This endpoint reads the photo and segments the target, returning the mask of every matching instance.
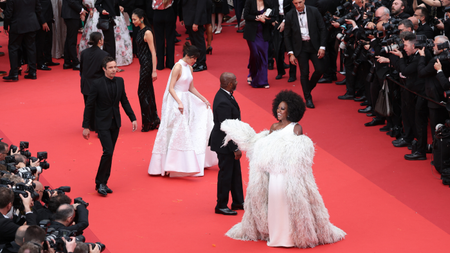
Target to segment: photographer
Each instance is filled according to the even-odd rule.
[[[57,195],[59,194],[53,192],[52,196],[49,196],[49,200],[47,206],[48,207],[43,207],[43,208],[36,211],[37,215],[37,222],[47,219],[47,220],[51,220],[52,216],[56,213],[57,209],[63,204],[70,204],[73,200],[68,196],[64,194]]]
[[[403,114],[409,113],[411,114],[407,118],[408,122],[414,120],[414,128],[415,132],[414,135],[417,139],[417,144],[416,149],[413,148],[412,153],[404,156],[405,160],[426,160],[427,138],[427,131],[428,111],[427,102],[424,98],[414,95],[406,97],[402,97],[403,108]],[[402,75],[406,77],[406,87],[418,94],[425,95],[425,79],[420,77],[418,74],[418,68],[420,57],[421,56],[425,57],[425,45],[417,45],[416,36],[415,34],[409,34],[404,37],[404,51],[408,57],[404,57],[400,51],[395,50],[390,53],[397,55],[400,58],[397,64]],[[407,122],[403,116],[403,123]],[[411,116],[413,112],[415,116]],[[422,49],[417,49],[422,46]]]
[[[394,0],[392,4],[391,11],[392,16],[395,18],[404,19],[406,19],[411,16],[410,15],[404,12],[407,6],[407,1],[405,0]]]
[[[429,14],[427,8],[423,7],[417,7],[415,10],[414,15],[419,21],[419,26],[416,33],[418,35],[424,35],[429,39],[433,39],[434,35],[434,31],[430,23],[427,23],[428,18]]]
[[[420,57],[418,68],[418,73],[420,77],[425,79],[425,89],[427,97],[428,97],[439,103],[446,100],[444,96],[444,92],[450,89],[448,82],[448,78],[450,75],[450,67],[448,46],[449,41],[446,36],[436,36],[434,42],[433,52],[436,57],[427,63],[425,57]],[[435,136],[435,126],[440,123],[445,125],[445,120],[448,119],[448,113],[445,107],[436,104],[430,101],[428,101],[430,124],[432,136]],[[439,49],[440,46],[446,49]],[[440,79],[441,80],[444,85],[441,85]]]
[[[89,225],[88,218],[88,211],[85,205],[81,204],[77,204],[71,205],[67,204],[63,204],[59,207],[54,215],[54,219],[51,223],[49,227],[57,229],[64,229],[77,232],[77,234],[81,234]],[[75,219],[75,215],[77,215],[78,219],[75,225],[72,225]]]
[[[2,253],[14,253],[18,252],[20,248],[24,243],[24,239],[26,231],[29,226],[27,225],[23,225],[19,227],[16,232],[14,241],[11,242],[5,245],[2,251],[0,251]]]
[[[17,230],[20,226],[12,221],[13,216],[11,212],[14,200],[14,193],[11,189],[4,187],[0,187],[0,241],[0,245],[3,245],[14,240]],[[22,196],[22,194],[19,195],[22,201],[26,215],[26,219],[27,225],[36,225],[36,216],[31,210],[31,208],[33,203],[30,192],[27,192],[28,196],[26,198]]]

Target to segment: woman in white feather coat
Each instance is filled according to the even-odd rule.
[[[299,95],[291,91],[283,91],[278,94],[273,102],[273,113],[279,122],[272,124],[270,131],[266,130],[257,134],[248,124],[235,120],[227,120],[222,123],[221,128],[226,134],[225,143],[231,140],[237,143],[239,149],[247,151],[247,156],[250,162],[250,172],[244,207],[245,212],[242,221],[229,230],[226,235],[234,239],[243,240],[265,240],[270,247],[294,247],[305,248],[340,241],[345,237],[346,233],[330,223],[328,211],[318,190],[312,170],[314,151],[314,145],[310,138],[302,134],[302,127],[297,123],[302,118],[305,111],[305,103]]]

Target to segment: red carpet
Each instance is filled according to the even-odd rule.
[[[89,203],[90,225],[85,237],[91,242],[99,240],[106,245],[109,252],[279,252],[284,250],[267,247],[264,242],[241,242],[225,237],[224,233],[242,218],[243,210],[235,218],[214,214],[218,167],[207,169],[203,178],[168,178],[148,176],[147,171],[156,132],[143,133],[131,131],[131,124],[123,112],[123,124],[116,148],[109,185],[115,192],[104,199],[94,191],[94,178],[102,150],[98,139],[93,135],[89,141],[83,140],[81,124],[84,106],[79,86],[79,73],[56,66],[51,72],[39,71],[37,81],[25,80],[22,75],[17,83],[0,82],[0,97],[2,112],[0,123],[0,135],[9,143],[30,142],[30,151],[34,154],[38,151],[48,151],[51,168],[43,173],[44,181],[53,187],[68,185],[72,187],[71,198],[81,197]],[[306,133],[316,144],[317,153],[313,169],[317,182],[333,223],[348,233],[346,239],[333,245],[319,246],[309,251],[321,252],[447,252],[450,245],[449,188],[442,185],[430,164],[431,156],[426,161],[414,162],[405,161],[402,156],[409,151],[405,148],[394,148],[391,143],[392,139],[374,127],[369,128],[362,125],[371,119],[356,112],[359,107],[354,101],[338,101],[337,96],[345,93],[345,87],[320,83],[313,92],[316,109],[309,109],[300,123]],[[213,55],[207,57],[208,70],[194,74],[194,82],[197,89],[212,102],[219,85],[219,75],[225,71],[236,73],[239,83],[235,96],[242,110],[242,119],[259,131],[269,127],[275,120],[271,113],[271,101],[281,89],[291,89],[301,94],[300,82],[287,83],[287,76],[275,81],[276,71],[269,71],[270,89],[254,89],[246,84],[248,53],[246,41],[231,27],[224,27],[222,34],[213,36]],[[126,71],[117,75],[124,77],[129,99],[140,123],[140,113],[137,92],[139,63],[134,58],[134,64],[122,68]],[[159,109],[170,70],[158,71],[158,79],[154,84]],[[248,182],[248,161],[242,159],[243,181]],[[7,56],[0,58],[0,70],[9,70],[9,62]],[[3,52],[7,53],[7,37],[1,32],[0,37]],[[181,43],[176,48],[176,61],[181,57]],[[184,30],[179,26],[178,30],[181,34]]]

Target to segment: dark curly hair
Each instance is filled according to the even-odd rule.
[[[306,108],[305,103],[302,97],[296,93],[290,90],[284,90],[279,93],[278,93],[273,101],[272,106],[272,111],[275,118],[277,119],[277,110],[278,106],[281,102],[285,102],[287,104],[288,108],[288,114],[287,119],[292,122],[297,122],[301,120],[305,112]]]

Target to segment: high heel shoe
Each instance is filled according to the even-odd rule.
[[[215,34],[220,34],[222,30],[222,27],[218,28],[217,28],[215,32]]]
[[[213,49],[211,46],[206,49],[206,54],[208,54],[212,55],[212,51]]]

